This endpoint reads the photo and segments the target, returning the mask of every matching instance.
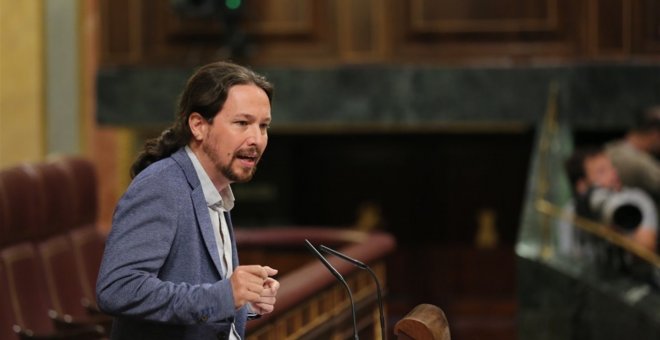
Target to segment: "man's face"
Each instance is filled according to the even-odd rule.
[[[621,189],[621,183],[617,172],[608,156],[604,153],[599,153],[601,154],[586,158],[584,162],[584,168],[586,176],[586,181],[589,186],[597,186],[617,191]]]
[[[214,118],[211,123],[206,122],[202,132],[204,136],[201,142],[201,149],[204,156],[200,160],[216,186],[223,187],[234,182],[246,182],[250,180],[256,171],[256,167],[267,144],[267,130],[271,122],[270,105],[267,95],[262,89],[255,85],[237,85],[230,88],[227,98],[222,109]]]

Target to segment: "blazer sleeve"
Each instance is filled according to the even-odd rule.
[[[115,212],[112,229],[108,237],[96,288],[99,307],[106,313],[134,317],[147,320],[183,324],[193,324],[223,322],[231,322],[236,314],[230,280],[221,280],[212,283],[194,284],[183,282],[172,282],[161,280],[158,275],[169,254],[180,223],[195,223],[189,186],[186,191],[181,184],[177,185],[175,181],[164,180],[158,175],[134,180],[120,201]],[[185,221],[179,220],[185,215]]]

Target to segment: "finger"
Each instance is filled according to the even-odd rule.
[[[267,272],[265,268],[259,265],[248,265],[244,266],[241,266],[237,267],[235,271],[243,271],[257,276],[263,279],[264,279],[268,276]]]
[[[268,289],[264,289],[261,294],[260,296],[266,298],[266,297],[271,298],[275,298],[277,296],[275,292],[273,292]]]
[[[254,302],[256,303],[260,303],[274,305],[276,301],[276,298],[273,296],[263,296],[263,295],[258,299],[259,300]]]
[[[234,291],[235,307],[238,308],[249,302],[254,302],[259,300],[260,296],[257,294],[253,292],[251,292],[245,289],[237,291],[235,293]]]
[[[266,314],[271,312],[274,310],[274,306],[272,304],[260,303],[253,303],[253,308],[254,306],[258,314]]]
[[[264,269],[268,277],[273,276],[277,274],[278,272],[278,270],[276,269],[274,269],[268,266],[263,266],[262,268]]]
[[[255,284],[263,285],[265,277],[263,277],[250,271],[244,270],[238,270],[233,273],[232,272],[232,277],[236,277],[233,279],[236,279],[242,282],[247,282]]]
[[[263,287],[272,291],[276,293],[280,286],[280,283],[276,280],[271,278],[267,278],[264,282]]]

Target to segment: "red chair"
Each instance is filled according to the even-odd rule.
[[[44,224],[40,226],[42,237],[46,237],[72,229],[76,221],[77,209],[74,180],[70,173],[56,162],[47,162],[34,164],[34,166],[40,181],[40,189],[45,203],[44,210],[45,219]]]
[[[96,171],[94,164],[88,159],[80,157],[67,157],[56,160],[57,165],[64,169],[73,180],[73,186],[75,198],[74,201],[76,213],[73,228],[95,226],[98,212],[98,187]]]
[[[0,339],[5,339],[10,340],[19,338],[18,334],[13,330],[13,326],[17,323],[12,308],[12,296],[10,295],[8,281],[3,265],[0,262],[0,301],[3,301],[0,304]]]
[[[39,242],[37,246],[43,267],[52,309],[62,315],[67,314],[78,318],[85,317],[87,312],[82,303],[83,299],[86,299],[81,282],[75,257],[72,247],[67,234],[52,237],[44,241]]]
[[[96,306],[95,289],[96,283],[105,245],[105,237],[95,227],[82,227],[70,231],[69,235],[75,257],[76,263],[82,286],[85,300],[82,303],[87,306],[88,310],[99,310]]]
[[[60,315],[52,308],[45,278],[34,247],[30,242],[24,242],[6,248],[0,251],[0,262],[6,271],[8,291],[11,297],[11,303],[16,325],[15,329],[21,338],[30,338],[36,334],[45,334],[53,337],[93,339],[104,338],[106,329],[98,325],[86,323],[79,323],[71,317]]]
[[[7,209],[8,202],[8,198],[5,192],[6,189],[3,183],[2,176],[2,171],[0,171],[0,246],[8,244],[12,241],[12,235],[10,235],[10,230],[8,226],[9,218]]]
[[[11,244],[43,236],[39,233],[43,231],[43,226],[45,222],[45,204],[39,176],[34,166],[26,164],[9,168],[0,171],[0,186],[6,199],[3,204],[5,216],[4,215],[3,234],[4,244]]]

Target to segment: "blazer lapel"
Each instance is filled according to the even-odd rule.
[[[197,219],[199,222],[198,227],[199,227],[207,250],[211,258],[216,269],[222,278],[224,272],[223,272],[217,247],[213,227],[208,209],[201,186],[199,186],[194,189],[192,195],[195,212]]]
[[[235,269],[239,264],[237,250],[236,242],[234,234],[233,225],[231,220],[231,216],[229,212],[224,212],[225,219],[227,223],[231,241],[232,243],[232,258],[233,268]]]
[[[205,246],[220,277],[224,274],[222,267],[220,258],[216,244],[215,236],[207,205],[202,188],[191,160],[186,153],[185,149],[181,148],[172,155],[172,156],[182,169],[190,185],[193,190],[191,196],[195,213]]]

